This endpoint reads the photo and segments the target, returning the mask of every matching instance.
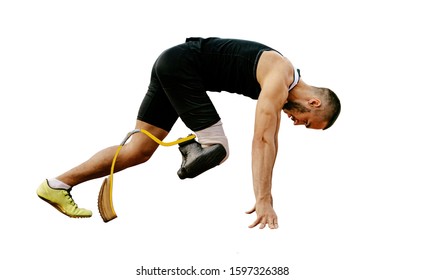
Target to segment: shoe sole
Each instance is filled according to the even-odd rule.
[[[71,218],[88,218],[92,216],[83,216],[73,215],[66,212],[60,205],[49,200],[37,194],[39,198],[43,200],[48,203],[60,212],[65,215]]]

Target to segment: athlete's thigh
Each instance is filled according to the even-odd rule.
[[[200,58],[187,45],[183,44],[169,49],[160,55],[155,66],[157,78],[160,82],[162,88],[177,114],[187,126],[194,131],[200,130],[210,126],[220,120],[219,116],[212,102],[205,89],[201,75],[201,67]]]
[[[178,114],[177,113],[166,94],[157,76],[156,71],[156,62],[152,70],[151,78],[148,90],[139,108],[137,120],[141,121],[163,130],[169,132],[175,123],[178,118]]]

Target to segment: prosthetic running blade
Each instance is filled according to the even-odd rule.
[[[193,140],[196,136],[193,134],[191,134],[186,137],[177,139],[176,141],[168,142],[164,142],[157,138],[149,132],[143,129],[134,129],[128,133],[124,139],[118,147],[113,159],[112,162],[110,174],[107,178],[105,178],[100,189],[98,197],[98,209],[102,218],[105,223],[117,218],[117,215],[114,209],[112,196],[113,190],[113,177],[115,164],[119,153],[121,149],[132,135],[140,132],[146,135],[158,144],[164,146],[170,146],[183,143],[187,141]]]
[[[109,177],[108,177],[106,178],[105,178],[102,184],[98,197],[98,207],[100,214],[102,218],[105,223],[117,218],[117,214],[116,214],[113,206],[112,197],[111,187]]]

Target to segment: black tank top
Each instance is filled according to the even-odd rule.
[[[225,91],[244,95],[257,100],[261,89],[256,77],[256,71],[258,62],[261,55],[264,51],[275,50],[265,45],[251,41],[232,39],[210,38],[187,38],[186,42],[195,53],[198,58],[198,64],[204,86],[207,91]]]

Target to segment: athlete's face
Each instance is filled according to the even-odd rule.
[[[306,106],[299,102],[293,101],[289,101],[283,106],[283,110],[288,116],[293,121],[294,125],[305,125],[306,128],[317,129],[324,129],[326,126],[326,122],[322,121],[320,117],[315,114],[314,110],[315,106],[311,106],[307,102]]]

